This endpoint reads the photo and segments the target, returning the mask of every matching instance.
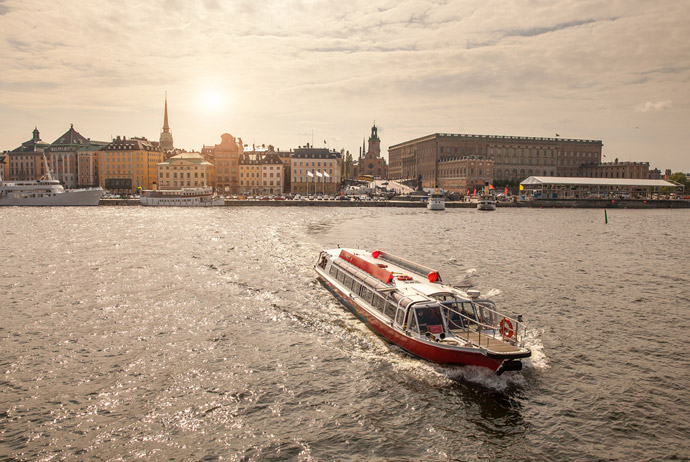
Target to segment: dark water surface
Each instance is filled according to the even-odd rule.
[[[501,209],[488,213],[453,208],[444,212],[370,208],[272,208],[168,209],[100,207],[96,208],[2,208],[0,219],[0,459],[5,460],[394,460],[398,461],[553,460],[688,460],[690,449],[690,322],[688,212],[684,210],[610,211],[606,226],[602,210]],[[529,344],[535,354],[524,371],[496,377],[482,369],[442,367],[410,358],[366,329],[317,283],[312,268],[319,250],[337,245],[385,250],[439,268],[446,281],[472,283],[494,299],[501,310],[522,315],[532,328]]]

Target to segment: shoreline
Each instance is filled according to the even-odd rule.
[[[613,209],[677,209],[690,208],[690,200],[642,200],[620,199],[536,199],[531,201],[511,202],[497,202],[497,208],[574,208]],[[426,208],[426,203],[418,201],[336,201],[330,200],[326,201],[284,200],[280,201],[270,200],[238,200],[226,199],[224,206],[229,207],[265,206],[288,207],[384,207],[407,208]],[[139,199],[101,199],[98,206],[142,206]],[[445,202],[446,208],[476,208],[476,203],[470,202],[454,202]]]

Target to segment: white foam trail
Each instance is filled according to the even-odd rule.
[[[549,367],[548,359],[544,350],[543,345],[539,336],[542,332],[541,330],[533,329],[529,329],[525,338],[525,346],[530,349],[532,354],[531,357],[523,360],[523,366],[539,370],[545,369]]]

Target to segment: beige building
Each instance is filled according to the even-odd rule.
[[[213,147],[213,154],[215,169],[215,187],[217,191],[223,194],[238,194],[241,192],[240,183],[240,178],[239,163],[240,157],[243,153],[243,148],[241,139],[237,140],[230,134],[226,133],[221,136],[221,143]]]
[[[239,167],[240,171],[240,190],[243,194],[250,195],[277,195],[285,192],[285,166],[279,154],[274,151],[272,145],[267,148],[263,147],[244,152],[240,159]]]
[[[614,178],[637,179],[646,179],[651,178],[648,162],[621,162],[616,158],[614,162],[610,162],[598,164],[586,164],[580,167],[577,176],[581,177],[600,178]],[[659,174],[657,178],[660,178],[660,171]]]
[[[199,153],[182,153],[171,157],[165,161],[157,164],[157,179],[158,189],[163,190],[210,186],[208,182],[211,172],[212,164],[204,159]]]
[[[487,182],[491,183],[493,180],[494,161],[478,156],[468,156],[464,157],[446,157],[438,164],[437,187],[450,191],[462,193],[467,193],[468,189],[472,193],[475,189],[480,190]]]
[[[164,160],[164,154],[160,147],[154,145],[144,138],[128,138],[119,136],[98,152],[99,180],[99,185],[105,189],[115,192],[124,192],[133,193],[140,189],[154,189],[157,179],[157,165]]]
[[[601,161],[602,141],[565,139],[559,137],[551,138],[481,135],[449,134],[436,133],[389,147],[389,177],[393,179],[410,179],[422,174],[423,187],[439,187],[438,181],[440,164],[454,158],[478,156],[494,162],[492,175],[495,182],[508,183],[516,183],[532,175],[553,176],[576,176],[579,168],[584,164],[598,163]]]
[[[321,193],[330,194],[336,194],[340,188],[341,178],[342,158],[340,153],[322,148],[313,148],[307,145],[308,147],[295,149],[290,158],[291,162],[291,192],[297,194],[317,194]]]

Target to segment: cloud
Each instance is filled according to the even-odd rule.
[[[635,112],[656,112],[672,108],[672,103],[669,99],[664,101],[660,101],[656,102],[648,101],[635,107]]]

